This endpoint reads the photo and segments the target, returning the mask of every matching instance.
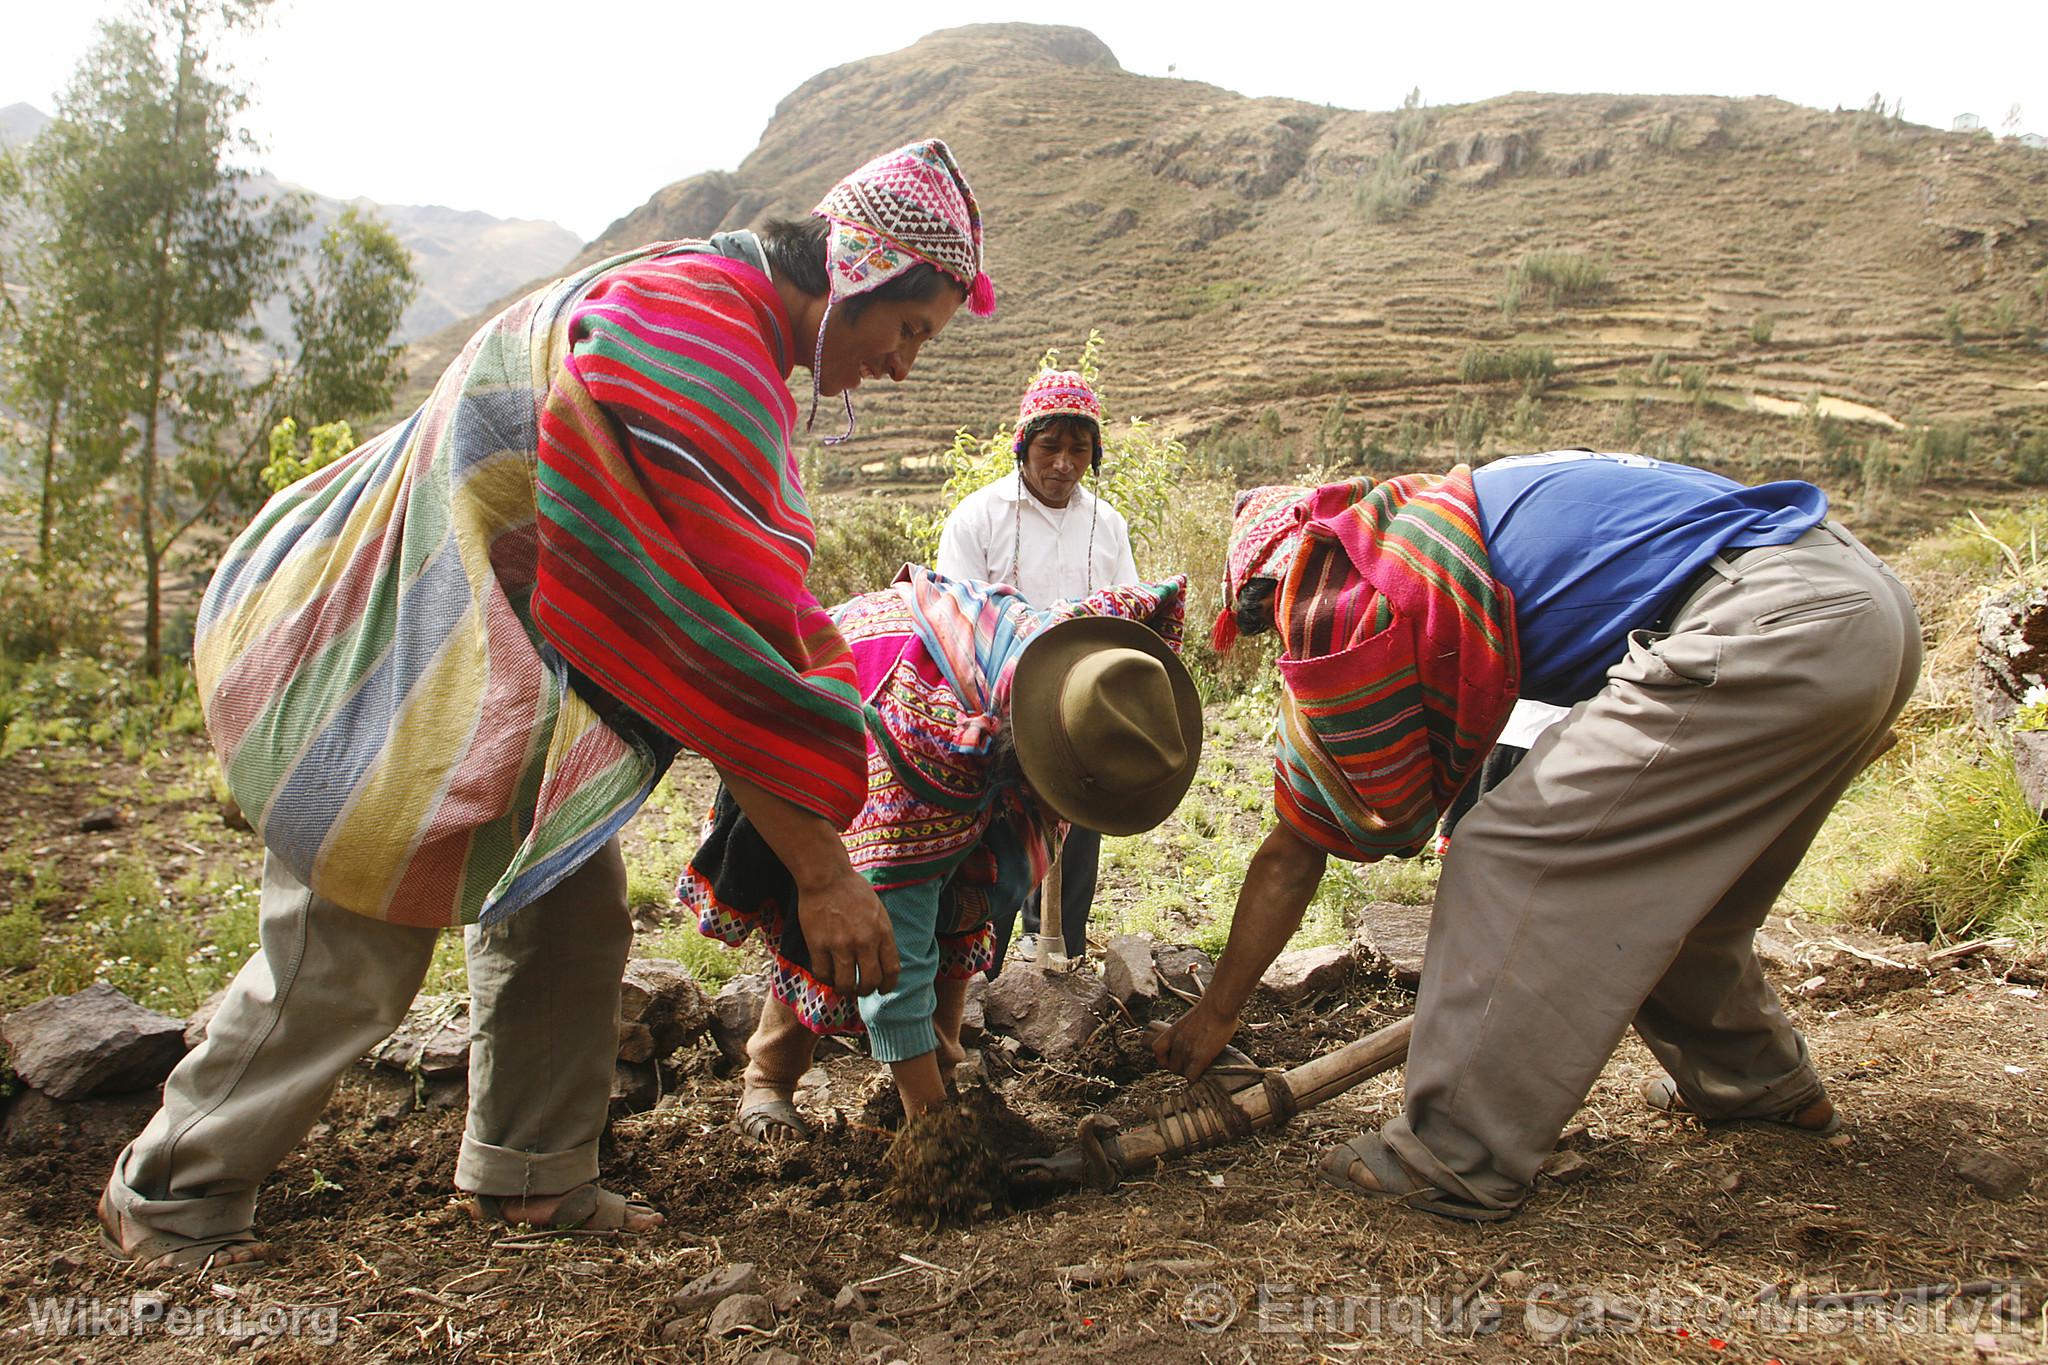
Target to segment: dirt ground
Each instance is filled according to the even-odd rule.
[[[1399,1109],[1398,1071],[1299,1117],[1286,1129],[1173,1162],[1110,1193],[1036,1200],[963,1229],[902,1226],[880,1201],[893,1098],[867,1059],[836,1054],[801,1099],[827,1132],[811,1144],[778,1153],[745,1148],[728,1125],[738,1086],[708,1040],[679,1052],[658,1108],[617,1119],[604,1149],[604,1178],[667,1211],[660,1231],[625,1241],[523,1239],[473,1225],[450,1197],[462,1113],[445,1099],[416,1110],[408,1083],[361,1071],[344,1079],[315,1133],[264,1188],[258,1219],[281,1259],[256,1277],[195,1276],[151,1288],[140,1333],[117,1330],[139,1287],[99,1254],[91,1209],[124,1126],[31,1154],[0,1155],[0,1360],[160,1362],[194,1360],[741,1360],[779,1349],[798,1359],[1221,1361],[1378,1358],[1817,1361],[2038,1359],[2048,1348],[2040,1279],[2048,1237],[2048,1181],[2000,1203],[1959,1180],[1956,1161],[1985,1148],[2038,1173],[2048,1162],[2048,1034],[2040,960],[1987,951],[1930,972],[1874,969],[1812,986],[1786,971],[1777,980],[1849,1122],[1847,1141],[1822,1142],[1760,1127],[1708,1130],[1648,1114],[1634,1096],[1656,1066],[1632,1039],[1606,1069],[1565,1145],[1576,1159],[1510,1222],[1480,1229],[1353,1198],[1313,1179],[1324,1148]],[[1055,1065],[985,1053],[1009,1151],[1050,1151],[1097,1110],[1137,1124],[1168,1091],[1134,1022],[1099,1035],[1086,1056]],[[1410,1011],[1411,995],[1366,979],[1289,1012],[1256,1003],[1238,1041],[1262,1065],[1288,1067]],[[12,845],[68,829],[132,773],[15,763],[0,768],[0,825]],[[679,1312],[668,1299],[699,1273],[747,1260],[779,1309],[772,1327],[712,1343],[703,1311]],[[100,1336],[61,1334],[35,1315],[78,1295],[116,1315]],[[190,820],[128,828],[123,843],[158,841],[163,858],[220,855],[192,842]],[[66,834],[41,846],[64,881],[92,877],[93,838]],[[1999,1281],[1974,1297],[1827,1299],[1823,1297]],[[834,1307],[847,1285],[862,1290],[856,1306]]]

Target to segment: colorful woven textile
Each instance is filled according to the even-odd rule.
[[[1274,485],[1241,491],[1234,502],[1232,531],[1228,542],[1222,606],[1212,631],[1212,647],[1222,654],[1232,648],[1240,632],[1253,633],[1271,628],[1270,598],[1301,542],[1304,506],[1313,489],[1301,486]],[[1239,614],[1254,606],[1247,598],[1256,595],[1255,622],[1247,623]],[[1255,581],[1262,583],[1263,594],[1246,594]]]
[[[656,727],[843,821],[860,805],[860,713],[851,660],[813,601],[772,597],[810,553],[810,534],[789,450],[788,325],[761,272],[693,245],[646,250],[602,263],[518,302],[477,333],[413,417],[275,497],[229,550],[202,603],[194,667],[230,790],[276,856],[316,892],[362,915],[430,926],[502,919],[559,881],[626,822],[664,766],[667,745],[635,724],[608,727],[572,685],[564,656]],[[763,741],[780,727],[805,736],[802,756]]]
[[[1017,771],[997,772],[993,755],[1006,718],[1016,662],[1032,638],[1059,621],[1090,614],[1142,620],[1178,649],[1182,632],[1186,579],[1111,588],[1040,611],[1007,587],[951,580],[912,566],[887,590],[856,597],[833,612],[859,663],[863,695],[869,699],[867,801],[843,838],[854,866],[881,894],[936,878],[948,879],[935,926],[946,974],[962,979],[993,960],[987,920],[996,867],[985,846],[993,825],[1004,822],[1025,847],[1034,886],[1048,866],[1059,823],[1022,788]],[[861,1026],[856,1004],[813,976],[786,875],[735,806],[715,805],[710,832],[678,885],[679,899],[697,915],[700,931],[736,946],[758,927],[776,956],[773,991],[817,1032],[857,1031]]]
[[[716,255],[659,256],[605,275],[572,311],[572,350],[541,414],[538,495],[540,558],[532,608],[534,623],[565,659],[642,717],[695,752],[843,828],[862,801],[860,712],[851,657],[828,616],[804,586],[815,540],[791,439],[796,410],[783,381],[792,362],[789,327],[771,281],[752,266]]]
[[[1302,538],[1278,591],[1274,616],[1281,635],[1282,721],[1276,748],[1275,812],[1306,841],[1336,856],[1362,861],[1417,852],[1500,733],[1516,696],[1518,667],[1512,598],[1491,574],[1469,467],[1459,466],[1446,476],[1409,475],[1373,486],[1368,479],[1325,485],[1299,504]]]
[[[1054,417],[1069,416],[1080,418],[1094,425],[1099,433],[1102,420],[1102,410],[1099,397],[1080,373],[1072,371],[1042,371],[1029,385],[1021,401],[1013,442],[1014,454],[1023,455],[1034,426]]]

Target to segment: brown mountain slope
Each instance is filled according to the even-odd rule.
[[[991,322],[962,318],[900,391],[862,393],[863,458],[930,451],[961,423],[985,426],[1007,411],[1029,362],[1049,343],[1076,348],[1092,324],[1109,336],[1114,407],[1168,421],[1190,438],[1282,428],[1302,448],[1341,394],[1371,435],[1390,438],[1400,417],[1440,422],[1451,405],[1490,404],[1494,447],[1613,440],[1639,419],[1627,393],[1658,402],[1650,426],[1687,424],[1728,457],[1755,434],[1796,444],[1807,401],[1872,435],[1895,423],[1949,422],[2008,431],[2048,419],[2048,359],[2024,328],[2048,325],[2048,153],[1855,113],[1825,113],[1767,99],[1516,94],[1472,105],[1392,113],[1354,112],[1126,73],[1094,36],[1073,28],[989,24],[937,33],[906,49],[827,70],[787,97],[741,167],[669,185],[585,250],[585,259],[658,238],[692,236],[809,208],[834,178],[872,153],[921,134],[947,137],[983,200],[1001,309]],[[1517,388],[1459,383],[1465,353],[1479,345],[1550,347],[1560,372],[1543,401],[1510,415]],[[1576,253],[1605,272],[1605,287],[1558,307],[1533,288],[1512,317],[1500,305],[1508,272],[1536,252]],[[1382,222],[1364,206],[1375,182],[1413,208]],[[422,387],[461,338],[453,328],[414,367]],[[1672,368],[1646,385],[1643,372],[1660,352]]]

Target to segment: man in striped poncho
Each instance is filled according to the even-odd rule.
[[[1240,498],[1217,646],[1244,630],[1277,629],[1284,699],[1276,754],[1275,827],[1251,862],[1212,987],[1155,1045],[1162,1064],[1197,1077],[1229,1039],[1243,1003],[1300,922],[1331,855],[1361,861],[1415,853],[1500,732],[1517,695],[1572,708],[1460,823],[1438,883],[1407,1068],[1404,1114],[1326,1154],[1320,1174],[1343,1189],[1477,1222],[1508,1217],[1631,1023],[1670,1075],[1644,1088],[1650,1104],[1712,1120],[1758,1119],[1825,1136],[1840,1125],[1804,1044],[1759,971],[1752,936],[1843,789],[1879,749],[1919,674],[1920,642],[1912,600],[1885,567],[1826,515],[1825,495],[1804,482],[1745,487],[1707,472],[1634,456],[1567,451],[1388,481],[1253,491]]]
[[[644,1230],[659,1216],[594,1183],[616,1052],[620,981],[631,933],[617,835],[680,747],[708,757],[791,874],[819,973],[849,995],[891,988],[897,971],[887,914],[838,839],[866,796],[862,707],[848,646],[804,584],[815,542],[792,443],[798,410],[785,386],[794,366],[809,367],[814,398],[847,395],[867,377],[899,381],[960,306],[992,312],[978,208],[945,144],[927,140],[874,160],[832,189],[809,222],[646,248],[590,267],[515,304],[479,331],[411,418],[276,497],[229,551],[203,602],[194,662],[227,782],[267,846],[259,950],[237,977],[201,1043],[170,1077],[160,1112],[118,1159],[99,1210],[109,1248],[151,1270],[262,1259],[252,1223],[257,1186],[313,1125],[338,1074],[397,1025],[427,971],[440,928],[466,924],[472,1015],[469,1118],[455,1175],[479,1217],[598,1231]]]

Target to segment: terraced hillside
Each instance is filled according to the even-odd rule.
[[[959,424],[999,418],[1032,358],[1049,343],[1075,347],[1097,325],[1112,346],[1112,405],[1252,456],[1329,450],[1331,431],[1349,441],[1494,449],[1670,437],[1707,458],[1812,453],[1823,415],[1854,436],[1940,422],[1977,431],[1981,453],[2048,419],[2048,359],[2035,338],[2048,327],[2048,153],[1851,112],[1830,114],[1769,99],[1513,94],[1479,104],[1373,113],[1235,94],[1203,84],[1129,74],[1094,36],[1074,28],[994,25],[957,29],[817,75],[782,102],[755,151],[737,168],[668,185],[585,250],[586,259],[651,239],[697,235],[808,208],[834,177],[875,151],[921,134],[948,138],[983,198],[1002,309],[993,321],[960,320],[901,391],[862,394],[863,460],[930,452]],[[1548,348],[1555,371],[1524,401],[1521,383],[1460,380],[1474,349]],[[1511,312],[1502,307],[1511,275],[1540,255],[1601,282],[1558,298],[1534,279]],[[465,328],[443,332],[414,366],[424,387]]]

